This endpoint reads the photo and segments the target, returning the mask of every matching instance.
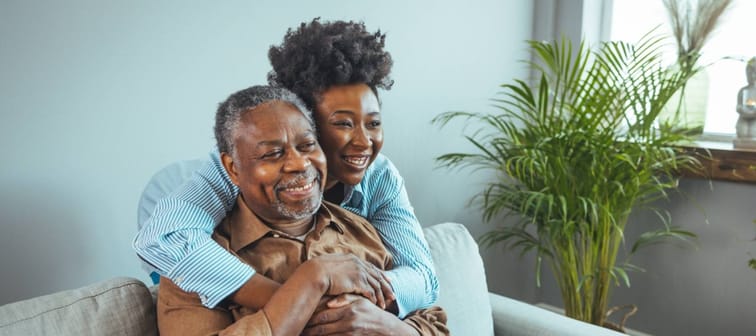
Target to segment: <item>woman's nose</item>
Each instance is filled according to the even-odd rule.
[[[362,148],[367,148],[371,146],[372,142],[371,136],[364,126],[354,128],[353,137],[351,142],[354,146]]]

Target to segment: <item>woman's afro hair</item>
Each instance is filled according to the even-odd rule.
[[[377,88],[389,90],[394,83],[389,76],[393,62],[389,53],[384,48],[385,34],[368,32],[363,22],[339,21],[321,23],[318,17],[307,23],[303,23],[295,30],[289,28],[281,45],[271,47],[268,54],[273,69],[268,75],[268,80],[271,85],[283,86],[300,96],[311,110],[315,110],[319,95],[333,85],[365,83],[375,92]]]

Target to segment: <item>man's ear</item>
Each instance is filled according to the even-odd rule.
[[[233,160],[233,156],[223,151],[220,155],[221,161],[229,177],[234,185],[239,186],[238,173],[237,168]]]

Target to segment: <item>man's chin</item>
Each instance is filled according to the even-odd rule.
[[[312,198],[294,205],[279,204],[278,208],[278,212],[283,216],[294,220],[298,220],[313,216],[319,208],[323,197],[315,197],[317,198]]]

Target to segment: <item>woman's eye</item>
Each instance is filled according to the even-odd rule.
[[[333,125],[340,127],[352,127],[352,122],[347,120],[343,120],[341,121],[337,121],[333,122]]]
[[[368,128],[376,128],[381,126],[381,121],[379,120],[373,120],[368,123]]]

